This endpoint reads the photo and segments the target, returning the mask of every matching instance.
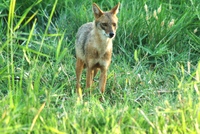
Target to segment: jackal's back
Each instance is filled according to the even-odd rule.
[[[85,59],[85,48],[89,38],[91,36],[91,32],[94,26],[93,27],[93,22],[88,22],[90,23],[83,24],[78,30],[76,37],[75,47],[76,51],[76,56],[84,61]]]

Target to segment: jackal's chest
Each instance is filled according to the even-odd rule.
[[[96,50],[92,50],[94,51],[90,51],[90,53],[88,53],[88,59],[87,57],[88,66],[91,67],[97,67],[99,68],[104,67],[108,67],[111,61],[112,51],[113,50],[109,50],[103,53]]]

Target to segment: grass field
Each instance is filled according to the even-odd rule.
[[[7,134],[22,134],[24,133],[35,134],[94,133],[129,134],[149,134],[178,133],[191,134],[200,133],[200,17],[200,5],[199,0],[120,0],[121,6],[118,16],[119,23],[117,35],[114,41],[114,46],[112,62],[108,72],[108,77],[105,95],[103,95],[105,102],[99,102],[100,93],[98,89],[98,74],[91,93],[84,89],[85,85],[85,71],[83,72],[82,83],[83,98],[81,99],[76,95],[75,90],[76,79],[75,74],[75,51],[74,47],[75,35],[79,27],[85,23],[93,20],[92,7],[92,3],[95,2],[104,10],[108,10],[119,2],[115,0],[96,0],[92,1],[82,0],[78,1],[74,0],[31,0],[27,1],[17,0],[3,0],[0,4],[0,105],[0,133]]]

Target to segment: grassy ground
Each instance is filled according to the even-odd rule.
[[[75,93],[75,70],[74,41],[77,30],[82,24],[93,20],[93,15],[91,12],[92,1],[58,0],[18,1],[12,0],[8,1],[4,0],[0,5],[0,108],[0,133],[8,134],[13,133],[56,133],[60,134],[65,133],[150,133],[200,133],[200,64],[199,60],[200,52],[200,34],[199,30],[200,22],[200,5],[198,0],[181,0],[177,1],[153,0],[134,1],[124,0],[121,1],[121,7],[119,15],[119,27],[116,38],[114,41],[114,50],[112,62],[108,74],[108,80],[104,97],[106,102],[102,103],[99,100],[100,93],[98,90],[98,77],[91,94],[83,88],[83,93],[84,97],[81,101]],[[94,0],[102,9],[107,10],[114,6],[119,1],[100,1]],[[85,84],[85,71],[82,80],[82,88]]]

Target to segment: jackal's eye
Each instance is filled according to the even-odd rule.
[[[101,23],[102,26],[107,27],[109,25],[106,23]]]
[[[115,27],[116,27],[116,23],[111,24]]]

